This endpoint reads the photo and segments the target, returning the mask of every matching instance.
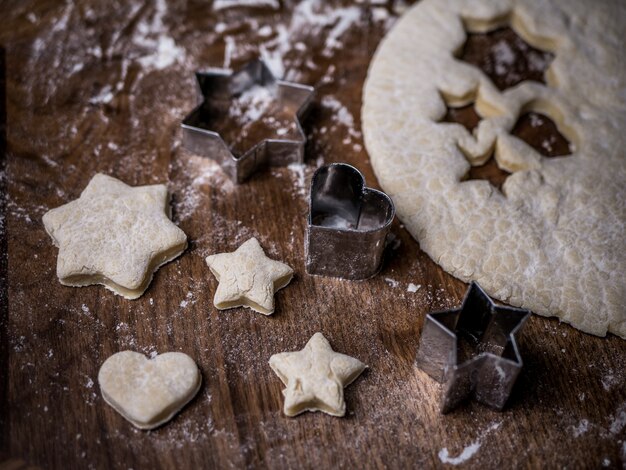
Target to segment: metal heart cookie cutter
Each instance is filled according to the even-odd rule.
[[[276,79],[264,63],[257,59],[248,63],[236,72],[226,69],[216,69],[196,72],[197,90],[200,104],[182,121],[183,145],[192,152],[217,161],[234,182],[242,183],[259,168],[265,166],[283,166],[304,161],[304,149],[306,137],[300,123],[306,115],[314,93],[313,87],[288,82]]]
[[[496,305],[477,283],[472,282],[460,307],[455,309],[430,313],[426,317],[416,361],[418,367],[440,383],[444,383],[444,392],[441,404],[441,413],[447,413],[463,401],[472,396],[478,401],[491,407],[501,410],[505,405],[523,364],[516,342],[515,336],[530,315],[529,310]]]
[[[365,179],[355,167],[341,163],[335,163],[319,168],[313,176],[310,189],[310,206],[305,241],[306,269],[308,273],[342,278],[352,280],[369,278],[377,273],[380,267],[386,239],[395,214],[393,201],[383,192],[365,187]]]

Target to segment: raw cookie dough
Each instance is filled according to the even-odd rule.
[[[316,333],[301,351],[279,353],[272,356],[269,362],[270,366],[286,386],[283,392],[285,398],[284,403],[284,413],[288,416],[294,416],[306,411],[321,411],[331,415],[341,417],[345,415],[345,405],[343,389],[357,378],[367,366],[355,358],[333,351],[327,339],[320,333]]]
[[[104,400],[135,426],[141,429],[153,429],[167,422],[195,396],[201,386],[201,375],[195,362],[188,355],[178,352],[171,352],[158,355],[152,359],[134,351],[124,351],[115,354],[108,358],[101,367],[97,377]]]
[[[78,199],[48,212],[42,218],[46,230],[59,250],[57,265],[57,275],[62,285],[83,286],[99,284],[128,299],[135,299],[141,296],[151,282],[154,272],[162,265],[177,257],[187,248],[187,236],[170,219],[169,195],[165,185],[131,187],[116,179],[103,174],[96,174]]]
[[[624,4],[618,1],[496,0],[424,0],[408,11],[380,45],[371,64],[365,88],[362,115],[365,142],[374,169],[384,190],[393,198],[400,218],[425,252],[451,274],[465,281],[477,280],[491,296],[542,315],[553,315],[588,333],[604,336],[609,331],[626,339],[626,237],[626,88]],[[547,84],[526,81],[500,92],[480,69],[454,58],[465,42],[465,31],[484,32],[508,24],[529,44],[555,54],[546,74]],[[509,133],[520,115],[531,110],[547,114],[575,147],[570,157],[548,159]],[[513,174],[507,178],[501,193],[485,181],[462,181],[472,164],[480,164],[486,152],[494,146],[497,165]],[[446,102],[457,106],[473,101],[483,119],[471,135],[462,125],[440,122],[446,112]]]
[[[242,244],[235,252],[211,255],[206,258],[206,262],[219,283],[214,298],[214,306],[221,310],[242,306],[250,308],[265,315],[271,315],[274,311],[274,293],[284,287],[290,282],[293,276],[293,269],[284,263],[268,258],[256,238],[252,238]]]

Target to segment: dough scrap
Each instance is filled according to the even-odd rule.
[[[131,187],[116,179],[103,174],[95,174],[78,199],[47,212],[42,218],[46,230],[59,250],[57,262],[57,275],[62,285],[71,286],[85,286],[99,284],[128,299],[135,299],[141,296],[150,284],[154,273],[159,267],[180,255],[187,248],[187,236],[170,219],[169,195],[165,184]]]
[[[285,415],[291,417],[306,411],[321,411],[330,415],[341,417],[345,415],[345,405],[343,389],[351,383],[364,371],[367,366],[355,358],[333,351],[328,341],[319,331],[313,335],[304,348],[300,351],[279,353],[270,357],[269,365],[287,387],[283,390]]]
[[[251,238],[244,243],[234,252],[211,255],[206,258],[206,262],[219,283],[214,298],[215,307],[221,310],[244,306],[265,315],[271,315],[274,311],[274,293],[289,284],[293,276],[293,269],[284,263],[268,258],[256,238]]]
[[[201,375],[195,362],[188,355],[178,352],[171,352],[158,355],[151,359],[139,353],[131,351],[123,351],[113,355],[104,362],[99,371],[98,380],[104,400],[132,424],[141,429],[153,429],[167,422],[197,394],[201,384]]]
[[[546,316],[555,316],[583,331],[604,337],[607,331],[626,339],[626,249],[626,155],[626,67],[622,56],[626,45],[623,23],[625,5],[617,1],[598,2],[545,0],[423,0],[410,9],[381,43],[370,65],[363,98],[362,121],[366,146],[379,182],[395,203],[399,217],[427,254],[447,271],[464,281],[477,280],[492,297]],[[529,44],[556,54],[546,73],[547,84],[526,81],[500,92],[481,70],[454,58],[465,41],[465,30],[487,31],[507,22]],[[574,147],[571,157],[547,159],[509,133],[519,116],[530,110],[548,115]],[[507,178],[501,194],[485,181],[462,181],[472,164],[480,164],[481,152],[495,144],[495,160],[504,168],[514,160],[516,172]],[[440,123],[447,109],[442,97],[475,97],[477,110],[488,110],[472,135],[460,124]]]

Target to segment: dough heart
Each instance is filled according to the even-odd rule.
[[[98,379],[104,400],[135,426],[141,429],[153,429],[168,421],[195,396],[201,386],[201,375],[195,362],[187,354],[176,352],[165,353],[150,359],[142,354],[131,351],[124,351],[115,354],[107,359],[100,368]]]

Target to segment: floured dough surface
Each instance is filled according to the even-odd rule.
[[[201,375],[194,361],[187,354],[176,352],[165,353],[149,359],[142,354],[131,351],[124,351],[115,354],[107,359],[100,368],[98,380],[104,400],[135,426],[141,429],[153,429],[168,421],[195,396],[201,386]]]
[[[331,415],[340,417],[345,415],[345,405],[343,389],[352,382],[364,371],[367,366],[355,358],[333,351],[327,339],[320,333],[316,333],[301,351],[279,353],[272,356],[269,362],[271,367],[279,377],[286,387],[283,391],[284,398],[284,413],[288,416],[294,416],[306,411],[321,411]]]
[[[140,297],[150,284],[153,274],[159,267],[180,255],[188,245],[186,235],[170,219],[169,195],[165,185],[131,187],[116,179],[102,174],[96,174],[78,199],[46,213],[43,218],[44,227],[59,250],[57,262],[57,275],[62,284],[70,286],[82,286],[101,284],[130,300]]]
[[[427,253],[448,272],[465,281],[477,280],[492,296],[542,315],[554,315],[586,332],[604,336],[608,330],[626,339],[626,249],[626,154],[626,63],[622,52],[626,49],[623,20],[626,7],[621,1],[603,2],[542,0],[523,1],[491,0],[423,0],[405,14],[379,46],[370,68],[365,88],[362,115],[365,141],[375,171],[384,190],[394,199],[399,217]],[[526,81],[500,92],[482,71],[453,57],[465,43],[465,28],[473,32],[485,32],[508,24],[528,43],[556,55],[546,72],[547,84]],[[520,115],[531,110],[548,115],[574,146],[572,156],[547,159],[509,133]],[[511,172],[500,193],[486,181],[462,181],[472,164],[480,164],[493,146],[498,166]],[[444,97],[449,104],[459,105],[474,101],[482,120],[471,135],[462,125],[439,122],[447,112]]]
[[[289,284],[293,276],[293,269],[284,263],[268,258],[256,238],[251,238],[244,243],[234,252],[211,255],[206,258],[207,264],[219,282],[214,298],[214,306],[221,310],[243,306],[268,316],[274,312],[274,293]]]

